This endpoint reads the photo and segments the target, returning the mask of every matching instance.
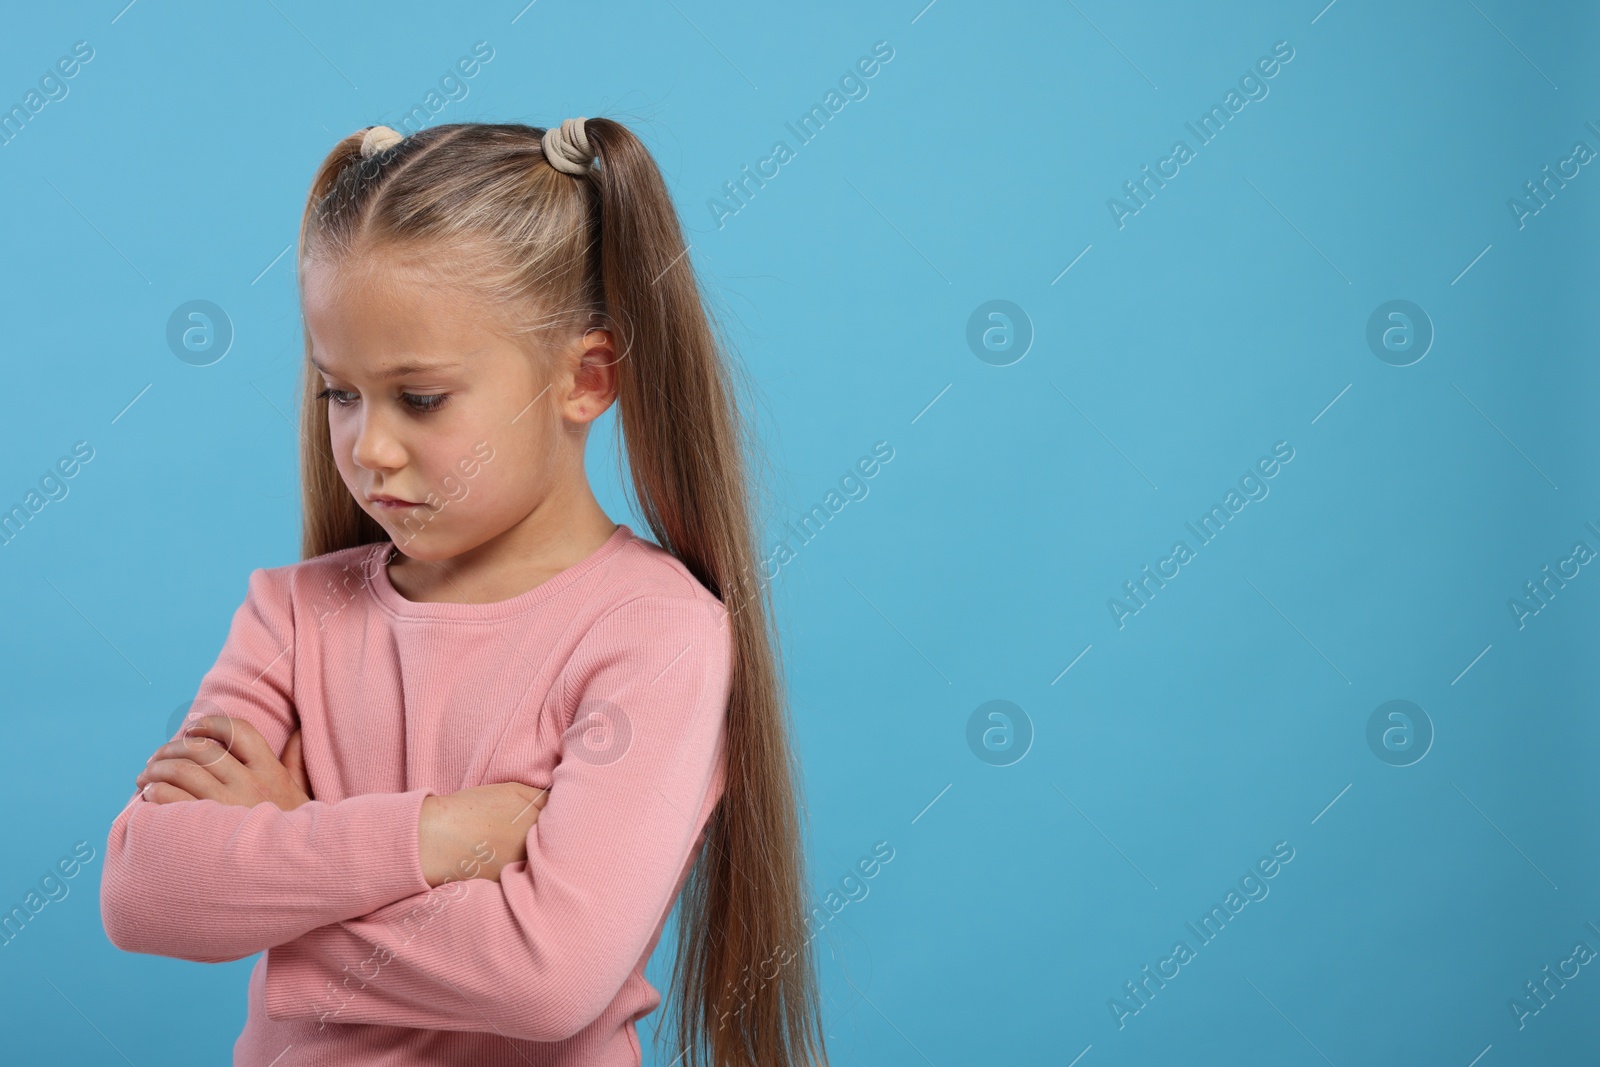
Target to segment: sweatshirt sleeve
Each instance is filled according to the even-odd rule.
[[[527,859],[504,867],[499,882],[478,878],[448,882],[369,915],[324,926],[267,952],[265,994],[268,1017],[487,1032],[536,1041],[564,1041],[592,1023],[615,998],[673,904],[686,863],[698,844],[708,803],[721,799],[733,629],[721,604],[683,597],[645,595],[614,608],[588,631],[562,672],[566,706],[577,708],[562,735],[548,801],[526,839]]]
[[[223,962],[243,958],[332,922],[362,915],[428,888],[420,865],[418,831],[422,803],[428,789],[403,793],[359,795],[334,803],[313,800],[287,813],[266,800],[249,808],[208,799],[159,804],[144,801],[138,790],[113,821],[108,838],[100,891],[102,921],[110,941],[120,949],[203,962]],[[249,721],[278,754],[299,722],[293,705],[294,625],[287,568],[255,569],[217,661],[202,679],[191,716],[220,713]]]

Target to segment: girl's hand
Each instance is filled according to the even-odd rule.
[[[298,730],[290,739],[284,755],[297,770],[293,772],[277,759],[259,732],[247,720],[226,716],[205,716],[185,728],[182,735],[157,749],[136,781],[148,802],[163,803],[197,799],[213,799],[229,805],[252,806],[268,800],[287,812],[310,800],[299,751]]]
[[[308,799],[314,799],[304,765],[301,730],[297,727],[288,738],[281,761],[296,786]]]
[[[514,782],[471,787],[448,795],[429,795],[424,799],[419,827],[419,853],[424,874],[429,886],[437,886],[451,880],[476,877],[498,882],[504,865],[526,860],[526,837],[548,799],[549,791]]]

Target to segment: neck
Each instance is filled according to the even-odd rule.
[[[387,567],[391,583],[408,600],[427,602],[487,603],[508,599],[528,591],[598,550],[619,526],[608,517],[585,485],[583,495],[575,502],[547,500],[516,525],[480,545],[450,557],[436,560],[413,558],[396,549]]]

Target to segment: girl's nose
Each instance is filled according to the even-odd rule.
[[[393,470],[403,465],[405,451],[401,443],[386,424],[385,419],[380,416],[376,417],[363,413],[362,423],[352,447],[352,458],[359,467],[371,470]]]

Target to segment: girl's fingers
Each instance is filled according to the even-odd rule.
[[[214,715],[201,717],[192,729],[192,733],[212,738],[221,744],[239,762],[254,769],[259,769],[264,763],[280,764],[277,755],[254,726],[247,720],[231,716]]]
[[[259,766],[264,758],[277,762],[277,758],[258,731],[247,720],[221,715],[208,715],[200,718],[185,728],[178,742],[199,744],[204,739],[208,739],[239,762],[247,766]]]
[[[175,787],[194,799],[206,798],[221,799],[227,786],[212,774],[211,770],[186,759],[176,758],[155,760],[136,778],[136,785],[143,786],[153,783]]]
[[[143,797],[146,802],[160,804],[199,799],[174,785],[164,782],[155,782],[143,791]]]
[[[297,730],[287,742],[283,764],[256,728],[246,720],[223,715],[210,715],[186,725],[181,734],[156,750],[135,782],[140,786],[169,786],[158,791],[171,799],[214,799],[226,804],[250,806],[269,801],[288,811],[311,797],[305,778]]]
[[[304,764],[302,735],[298,728],[291,733],[286,743],[282,759],[282,763],[296,787],[308,797],[311,797],[311,790]]]
[[[180,736],[158,747],[147,760],[147,765],[161,759],[185,758],[201,766],[208,766],[218,761],[227,754],[225,747],[213,739],[202,736]]]
[[[169,742],[157,749],[147,763],[147,768],[162,760],[185,760],[208,771],[215,779],[226,784],[237,783],[247,774],[244,768],[234,756],[217,740],[203,736],[185,736]]]
[[[187,727],[179,736],[158,747],[147,760],[147,764],[159,759],[186,758],[201,766],[208,766],[228,755],[226,744],[205,735],[194,733]]]

